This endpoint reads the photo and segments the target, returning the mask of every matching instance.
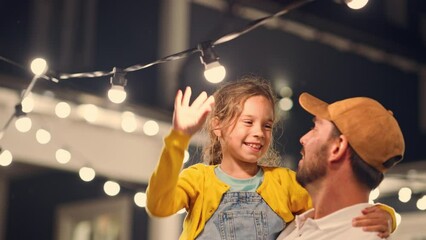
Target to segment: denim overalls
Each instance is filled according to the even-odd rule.
[[[222,200],[218,208],[210,219],[206,223],[204,229],[196,239],[201,240],[207,239],[210,240],[214,239],[239,240],[275,240],[285,226],[285,222],[269,207],[257,192],[236,192],[228,191],[223,195]]]

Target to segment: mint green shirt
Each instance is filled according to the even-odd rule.
[[[246,179],[241,179],[235,178],[225,173],[220,167],[220,165],[218,165],[215,169],[215,173],[218,178],[222,181],[230,186],[230,192],[255,192],[261,183],[263,179],[263,171],[260,167],[256,175],[250,178]]]

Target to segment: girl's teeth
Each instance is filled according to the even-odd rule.
[[[249,144],[247,145],[253,148],[260,149],[261,147],[261,145],[255,144]]]

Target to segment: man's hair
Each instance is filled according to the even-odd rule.
[[[366,186],[372,190],[376,188],[382,181],[384,177],[384,174],[368,164],[363,160],[349,144],[351,166],[355,176],[358,182]],[[332,137],[338,137],[342,134],[338,129],[333,122],[333,128]]]

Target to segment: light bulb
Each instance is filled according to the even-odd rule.
[[[143,126],[143,130],[145,134],[149,136],[153,136],[157,134],[158,134],[159,130],[159,126],[157,122],[152,120],[148,120]]]
[[[123,111],[121,122],[121,127],[123,130],[124,131],[130,133],[130,132],[134,132],[137,128],[137,122],[135,116],[132,112],[125,111],[124,113]]]
[[[22,111],[25,113],[30,113],[34,108],[34,100],[32,96],[32,93],[30,93],[22,100],[21,105],[22,103]]]
[[[97,120],[99,111],[98,107],[92,104],[81,104],[77,109],[77,113],[87,121],[91,123],[95,122]]]
[[[190,155],[188,151],[186,149],[184,152],[184,158],[183,163],[189,162],[188,161],[190,157]]]
[[[12,162],[13,157],[10,151],[8,150],[3,150],[0,154],[0,165],[3,166],[9,166]]]
[[[356,10],[363,8],[367,4],[369,0],[345,0],[345,2],[349,8]]]
[[[209,41],[205,42],[203,42],[198,44],[197,48],[201,53],[200,59],[201,63],[205,66],[204,77],[205,75],[206,80],[212,83],[218,83],[222,81],[225,77],[226,73],[226,69],[218,62],[219,58],[215,52],[213,48],[215,46]]]
[[[134,201],[137,206],[141,207],[145,207],[146,205],[146,193],[141,192],[137,192],[134,196]]]
[[[418,209],[424,211],[422,210],[426,210],[426,195],[425,195],[419,199],[418,200],[416,203],[416,205]]]
[[[69,162],[71,158],[71,153],[65,149],[64,149],[61,148],[57,150],[55,156],[57,161],[62,164],[65,164]]]
[[[111,101],[112,102],[118,104],[124,102],[124,101],[126,98],[127,94],[125,90],[124,91],[124,86],[116,85],[112,85],[109,91],[108,92],[108,97]]]
[[[380,191],[379,188],[375,188],[375,189],[371,191],[369,195],[369,199],[372,201],[376,200],[379,196],[380,195]]]
[[[412,191],[411,189],[407,187],[404,187],[400,189],[398,193],[398,197],[400,201],[405,203],[409,201],[410,201],[410,200],[412,196]]]
[[[285,98],[280,99],[278,105],[281,110],[285,111],[289,111],[291,110],[293,106],[293,102],[290,98],[286,97],[283,97]]]
[[[402,217],[399,213],[395,212],[396,224],[396,226],[399,226],[402,220]]]
[[[226,71],[225,67],[221,65],[218,61],[216,61],[205,65],[204,78],[205,76],[206,80],[212,83],[217,83],[222,82],[226,75]]]
[[[55,114],[60,118],[65,118],[69,116],[71,112],[71,108],[69,104],[65,102],[60,102],[56,104],[55,109]]]
[[[51,135],[47,130],[43,129],[39,129],[38,131],[37,129],[36,136],[36,140],[41,144],[45,144],[49,143],[51,139]]]
[[[106,194],[110,196],[114,196],[118,194],[120,191],[120,186],[117,182],[111,181],[106,181],[104,185],[104,190]]]
[[[30,118],[26,116],[20,116],[15,122],[15,126],[18,131],[23,133],[27,132],[31,129],[32,125],[32,122]]]
[[[39,76],[45,74],[48,68],[46,60],[45,60],[42,58],[35,58],[31,63],[30,67],[33,73],[37,76]]]
[[[127,94],[124,89],[127,83],[127,82],[126,76],[125,78],[126,72],[125,72],[119,68],[114,67],[113,71],[113,75],[110,79],[111,87],[109,91],[108,92],[108,98],[114,103],[118,104],[123,102],[126,98]]]
[[[95,176],[95,172],[93,168],[87,167],[82,167],[79,171],[79,175],[82,180],[86,182],[89,182],[93,180]]]

